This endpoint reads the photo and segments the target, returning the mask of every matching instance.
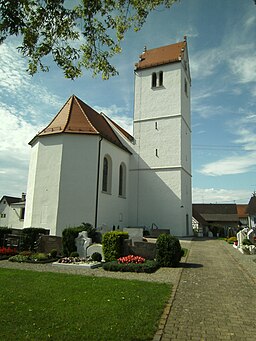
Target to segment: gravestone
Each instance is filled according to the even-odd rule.
[[[244,228],[244,229],[238,232],[237,235],[238,244],[237,245],[238,249],[241,249],[243,245],[242,246],[242,242],[246,237],[247,239],[247,234],[248,228]]]
[[[95,243],[88,246],[87,251],[87,257],[93,256],[91,255],[96,252],[101,254],[102,258],[102,261],[104,261],[104,257],[103,253],[102,244],[99,244]]]
[[[123,228],[123,232],[127,232],[129,236],[129,240],[130,238],[132,241],[132,245],[134,245],[134,242],[142,242],[143,240],[143,227],[126,227],[128,228]]]
[[[92,239],[88,237],[87,231],[83,231],[79,233],[77,238],[75,239],[75,243],[77,248],[77,252],[78,252],[80,258],[86,258],[87,256],[87,250],[88,246],[92,244]]]
[[[255,233],[253,229],[250,229],[247,234],[247,238],[253,243],[254,241]]]

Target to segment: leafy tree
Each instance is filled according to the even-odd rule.
[[[94,75],[101,74],[104,80],[118,73],[114,66],[110,64],[109,59],[121,51],[120,43],[124,38],[125,33],[132,27],[136,32],[141,28],[150,12],[160,5],[168,8],[178,0],[73,0],[0,0],[0,44],[9,36],[21,36],[22,44],[18,48],[21,53],[28,58],[28,70],[31,75],[35,74],[38,70],[48,71],[49,67],[42,62],[43,57],[51,54],[54,61],[63,71],[66,77],[72,79],[82,76],[82,68],[91,69]]]

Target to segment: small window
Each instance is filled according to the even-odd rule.
[[[157,77],[156,73],[152,73],[152,87],[156,87],[157,83]]]
[[[1,214],[1,218],[6,218],[6,214]]]
[[[188,90],[187,81],[188,80],[184,79],[184,90],[186,95],[188,96]]]
[[[163,71],[160,71],[159,74],[159,86],[163,86]]]
[[[158,130],[158,122],[156,120],[155,125],[155,129]]]
[[[155,153],[156,157],[160,156],[158,154],[158,149],[155,149]]]
[[[122,163],[119,168],[119,196],[120,196],[124,197],[126,193],[125,194],[126,190],[126,168],[124,163]]]
[[[25,208],[21,208],[20,211],[20,219],[23,220],[24,220],[25,214]]]
[[[102,186],[102,191],[107,193],[111,193],[111,186],[112,168],[112,164],[111,160],[109,156],[105,156],[103,160],[103,169]]]

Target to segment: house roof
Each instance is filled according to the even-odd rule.
[[[256,193],[253,193],[253,195],[250,199],[249,203],[248,204],[248,213],[251,215],[255,215],[256,213]]]
[[[81,100],[74,95],[72,95],[53,119],[32,141],[28,144],[32,144],[35,138],[43,136],[65,133],[80,134],[94,135],[98,135],[104,138],[110,142],[127,151],[129,150],[124,146],[103,114],[100,114]],[[133,138],[126,131],[115,123],[113,123],[118,130],[129,139]]]
[[[193,207],[206,221],[211,222],[238,222],[239,220],[238,218],[236,204],[193,204]]]
[[[168,64],[181,61],[184,57],[184,52],[187,46],[186,38],[185,37],[185,41],[157,48],[144,51],[140,56],[140,61],[137,63],[135,65],[136,70],[149,68],[155,66],[159,65]]]
[[[194,207],[192,209],[192,214],[195,219],[201,224],[203,225],[207,225],[207,222],[206,221]]]
[[[6,201],[9,206],[14,203],[17,203],[22,201],[22,198],[9,196],[3,196],[0,201],[2,202],[3,200],[7,200]]]
[[[236,205],[237,207],[237,213],[239,218],[243,218],[248,217],[248,213],[247,208],[248,210],[248,205],[246,204],[238,204]]]

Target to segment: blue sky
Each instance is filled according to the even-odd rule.
[[[99,111],[103,111],[132,133],[134,82],[133,73],[134,65],[146,44],[148,49],[170,44],[183,40],[183,36],[187,34],[192,80],[192,130],[193,202],[232,203],[247,203],[252,193],[256,188],[256,19],[256,7],[253,0],[181,0],[169,10],[160,8],[150,15],[142,30],[137,33],[129,32],[122,45],[122,53],[114,58],[113,62],[119,71],[119,76],[103,81],[100,77],[92,78],[90,72],[85,72],[82,78],[73,81],[65,79],[61,71],[50,62],[50,73],[39,73],[32,77],[26,73],[26,59],[17,54],[16,47],[18,43],[16,38],[9,39],[0,46],[0,184],[0,198],[4,195],[20,196],[26,189],[30,150],[28,143],[41,128],[45,127],[70,96],[74,94]]]

